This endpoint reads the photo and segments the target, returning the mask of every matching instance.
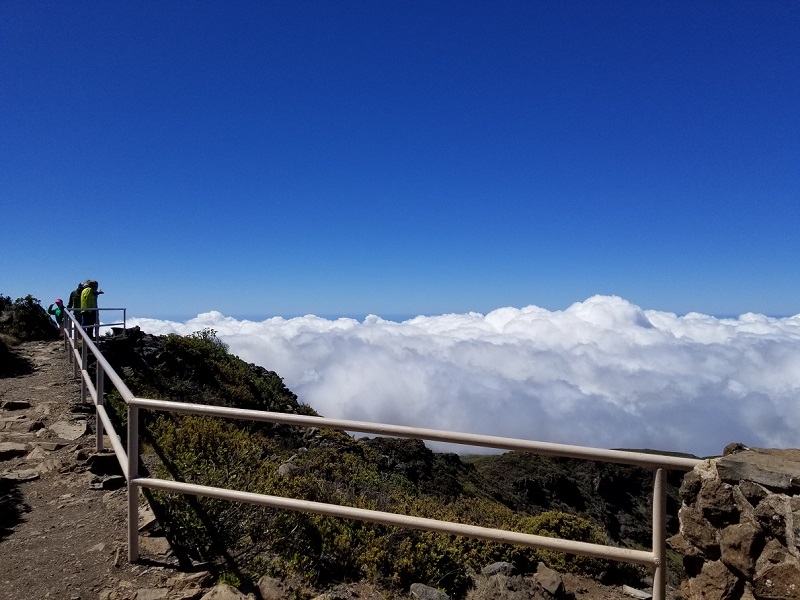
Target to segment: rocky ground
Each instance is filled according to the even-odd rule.
[[[16,348],[20,357],[29,364],[31,373],[0,379],[0,597],[10,600],[24,600],[49,598],[71,600],[97,598],[120,599],[149,597],[139,592],[144,589],[161,588],[170,591],[182,585],[178,580],[166,584],[170,577],[177,576],[186,586],[187,575],[173,570],[162,538],[148,538],[151,561],[136,565],[127,563],[125,490],[117,476],[93,473],[94,433],[93,406],[80,403],[79,386],[60,342],[29,342]]]
[[[14,348],[17,355],[16,376],[0,378],[0,597],[9,600],[55,599],[74,600],[123,600],[225,598],[246,597],[234,589],[211,588],[214,582],[210,574],[202,570],[182,571],[176,563],[164,538],[157,535],[158,527],[146,511],[140,515],[142,560],[137,564],[127,562],[125,481],[108,468],[114,458],[95,456],[94,412],[91,403],[81,403],[79,386],[61,342],[28,342]],[[630,597],[621,588],[603,586],[592,580],[565,575],[550,594],[534,577],[478,576],[470,600],[565,597],[579,599],[619,600]],[[246,590],[251,598],[267,600],[296,600],[300,598],[386,600],[402,597],[364,583],[349,585],[326,591],[309,589],[297,583],[264,579],[257,588]],[[423,590],[416,590],[410,597],[423,598]]]

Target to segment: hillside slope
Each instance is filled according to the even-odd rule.
[[[151,451],[145,465],[156,476],[202,484],[415,515],[547,535],[565,535],[579,540],[642,547],[650,545],[650,500],[652,473],[632,467],[547,458],[515,453],[462,460],[458,455],[433,453],[418,441],[388,438],[356,439],[342,432],[240,422],[202,417],[156,414],[146,416],[144,431]],[[462,597],[471,583],[470,574],[495,561],[511,561],[519,573],[532,572],[540,559],[562,571],[578,571],[613,581],[641,584],[642,571],[596,560],[330,518],[154,493],[152,499],[175,547],[180,549],[186,561],[216,561],[236,579],[257,579],[260,575],[294,573],[318,584],[366,577],[381,584],[406,589],[413,581],[424,581]],[[151,336],[138,331],[102,341],[103,352],[137,396],[314,415],[313,409],[299,402],[276,373],[233,357],[211,329],[188,336]],[[670,480],[671,532],[675,531],[677,479]]]

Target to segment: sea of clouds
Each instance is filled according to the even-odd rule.
[[[497,309],[487,314],[472,313],[420,316],[398,323],[370,315],[364,319],[325,319],[313,315],[288,319],[276,317],[259,322],[229,318],[218,312],[203,313],[185,322],[137,318],[128,322],[151,334],[186,334],[212,327],[235,355],[277,372],[300,399],[325,416],[607,448],[648,448],[692,453],[703,456],[717,454],[731,441],[759,447],[800,447],[800,315],[779,319],[750,313],[734,318],[718,318],[697,313],[683,315],[642,309],[616,296],[595,296],[559,312],[533,306]],[[448,448],[462,452],[476,451],[463,446]]]

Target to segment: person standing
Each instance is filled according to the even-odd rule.
[[[96,339],[99,329],[97,326],[98,321],[97,300],[97,296],[104,292],[98,289],[98,282],[94,280],[87,280],[81,294],[82,325],[91,338]]]
[[[49,305],[48,309],[48,314],[53,315],[62,333],[63,333],[64,329],[64,323],[66,315],[65,307],[64,307],[62,299],[57,298],[54,303]]]
[[[77,285],[76,289],[71,292],[68,301],[67,308],[73,311],[73,314],[78,323],[82,323],[82,317],[80,309],[81,305],[81,294],[85,286],[83,282],[81,282]]]

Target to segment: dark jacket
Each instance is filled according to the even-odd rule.
[[[80,317],[81,311],[81,294],[85,286],[82,282],[76,289],[72,291],[69,297],[67,308],[71,309],[76,317]]]

